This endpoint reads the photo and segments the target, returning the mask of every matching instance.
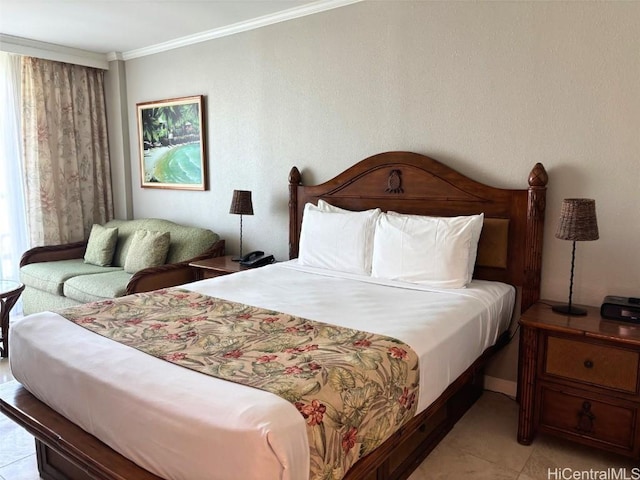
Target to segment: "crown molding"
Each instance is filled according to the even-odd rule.
[[[78,49],[14,36],[0,33],[0,51],[22,55],[75,64],[108,70],[110,61],[128,60],[171,50],[231,35],[322,12],[360,2],[365,0],[319,0],[309,4],[237,23],[150,46],[124,52],[112,52],[105,54]]]
[[[106,59],[110,62],[113,61],[117,61],[124,60],[123,55],[121,52],[111,52],[106,55]]]
[[[345,6],[363,1],[364,0],[320,0],[313,3],[289,9],[273,14],[267,15],[249,20],[183,37],[177,39],[143,48],[128,51],[121,54],[123,60],[128,60],[171,50],[239,33],[290,20],[310,15]]]
[[[104,54],[48,43],[14,36],[5,34],[0,34],[0,51],[21,55],[86,66],[107,70],[109,68],[107,58]]]

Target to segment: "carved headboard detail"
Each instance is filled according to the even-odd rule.
[[[438,216],[451,216],[484,213],[485,219],[474,274],[475,278],[500,281],[522,288],[522,311],[539,299],[546,188],[548,178],[544,167],[538,162],[528,175],[528,189],[515,190],[495,188],[475,181],[431,158],[412,152],[386,152],[364,159],[325,183],[311,186],[302,186],[302,177],[297,168],[293,166],[289,178],[290,200],[290,258],[297,258],[300,231],[304,206],[307,202],[317,203],[320,198],[336,206],[352,210],[364,210],[378,207],[385,211],[393,210],[401,213]]]
[[[401,178],[402,170],[395,169],[390,171],[387,183],[387,188],[385,191],[388,193],[404,193],[402,186],[402,176]]]

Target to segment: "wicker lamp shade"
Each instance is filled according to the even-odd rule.
[[[233,193],[232,200],[229,213],[240,215],[240,233],[239,242],[240,252],[239,256],[233,257],[232,261],[240,261],[243,255],[243,232],[242,215],[254,215],[252,202],[251,191],[243,190],[234,190]]]
[[[595,207],[595,200],[591,199],[572,198],[563,200],[560,217],[557,230],[555,236],[560,239],[573,241],[572,250],[569,294],[569,299],[568,304],[562,305],[557,305],[552,308],[554,312],[565,315],[576,316],[583,316],[588,312],[584,309],[573,305],[573,284],[575,261],[576,241],[590,241],[597,240],[599,237]]]
[[[253,215],[253,207],[252,202],[251,191],[241,190],[234,190],[231,204],[229,214],[249,215]]]
[[[589,199],[574,198],[563,200],[561,209],[560,218],[555,236],[559,239],[577,241],[590,241],[597,240],[599,237],[595,206],[595,200]]]

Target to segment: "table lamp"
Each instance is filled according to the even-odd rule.
[[[569,297],[568,304],[555,306],[551,309],[557,313],[574,316],[582,316],[587,314],[587,310],[572,305],[573,282],[575,259],[576,241],[588,241],[597,240],[599,236],[595,207],[595,200],[591,199],[572,198],[563,200],[558,227],[555,236],[560,239],[573,241],[570,278]]]
[[[243,255],[242,240],[242,215],[253,215],[253,211],[251,191],[241,190],[234,190],[229,213],[240,215],[240,255],[231,259],[234,261],[239,261]]]

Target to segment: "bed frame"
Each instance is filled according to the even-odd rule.
[[[403,213],[446,216],[477,214],[484,211],[485,217],[474,277],[505,282],[516,286],[520,295],[519,311],[523,311],[539,299],[543,232],[547,175],[543,166],[538,162],[528,176],[528,189],[517,190],[499,189],[479,183],[426,156],[408,152],[389,152],[376,155],[361,161],[325,183],[313,186],[303,186],[300,171],[294,167],[289,176],[290,258],[297,258],[304,204],[323,199],[336,206],[353,210],[361,210],[378,207]],[[41,476],[46,480],[162,480],[123,457],[42,403],[16,382],[0,385],[0,410],[35,436],[38,464]],[[346,480],[398,480],[407,478],[482,393],[483,368],[489,357],[509,339],[506,331],[497,344],[489,348],[428,408],[405,425],[374,452],[360,460],[347,474]]]

